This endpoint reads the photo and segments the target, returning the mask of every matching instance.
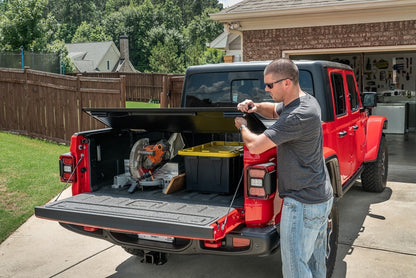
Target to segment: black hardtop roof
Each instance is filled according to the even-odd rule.
[[[218,72],[243,71],[262,70],[272,61],[268,61],[239,62],[231,63],[207,64],[203,65],[191,66],[187,68],[187,74]],[[320,60],[294,60],[295,64],[301,69],[304,68],[315,67],[313,68],[319,67],[323,68],[326,67],[344,69],[349,70],[353,69],[348,65],[336,62]]]

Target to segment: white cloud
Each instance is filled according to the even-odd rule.
[[[226,8],[233,5],[238,3],[242,1],[243,0],[219,0],[219,2],[223,4],[224,8]]]

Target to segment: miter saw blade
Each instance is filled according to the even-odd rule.
[[[139,152],[140,151],[144,149],[144,147],[149,145],[149,138],[143,138],[139,140],[133,145],[133,146],[130,153],[129,164],[129,168],[131,176],[137,180],[139,180],[144,173],[142,171],[143,166],[145,159],[146,161],[146,156],[144,155],[140,155]]]

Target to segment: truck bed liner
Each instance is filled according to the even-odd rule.
[[[206,194],[190,192],[181,192],[169,195],[165,195],[159,191],[144,191],[129,195],[124,193],[112,194],[105,192],[84,193],[35,208],[36,216],[62,222],[108,229],[157,234],[191,238],[208,239],[213,239],[213,229],[211,225],[227,215],[232,196],[224,196],[217,194]],[[237,207],[242,207],[242,197],[237,199],[230,211],[231,213]]]

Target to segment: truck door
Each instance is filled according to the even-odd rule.
[[[335,114],[335,120],[333,124],[334,130],[331,132],[339,161],[341,177],[343,183],[350,178],[352,174],[353,142],[351,134],[353,134],[349,111],[347,105],[347,92],[345,88],[344,77],[343,71],[339,69],[328,69],[330,78]]]
[[[364,159],[365,149],[365,134],[366,118],[360,110],[360,105],[357,86],[354,78],[353,73],[346,73],[346,79],[348,91],[350,116],[351,123],[350,130],[350,134],[353,138],[352,142],[353,146],[353,154],[351,166],[352,168],[352,172],[355,173],[362,163]]]

